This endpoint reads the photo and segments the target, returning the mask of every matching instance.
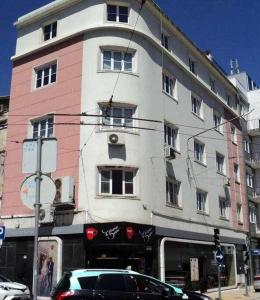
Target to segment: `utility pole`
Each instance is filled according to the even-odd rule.
[[[34,247],[33,268],[33,300],[37,300],[38,282],[38,237],[39,229],[38,225],[39,221],[39,210],[41,205],[40,202],[40,196],[41,176],[41,162],[42,142],[42,138],[39,136],[37,139],[37,154],[36,175],[36,194],[34,208],[35,206],[35,222],[34,243]]]

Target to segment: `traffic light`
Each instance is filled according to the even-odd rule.
[[[243,245],[243,256],[244,264],[247,265],[248,265],[249,257],[249,248],[245,245]]]
[[[214,240],[215,246],[218,250],[220,247],[220,235],[219,235],[220,233],[218,228],[214,228]]]

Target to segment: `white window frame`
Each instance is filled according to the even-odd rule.
[[[206,165],[206,161],[205,148],[205,144],[201,142],[196,139],[194,141],[194,160],[197,162],[199,162],[205,165]]]
[[[255,206],[249,205],[249,221],[251,224],[255,224],[256,226],[257,222],[257,208]]]
[[[244,149],[246,153],[251,154],[252,150],[251,152],[252,147],[252,143],[250,139],[244,139]]]
[[[235,182],[240,183],[240,172],[239,165],[236,163],[235,162],[233,166],[234,178]]]
[[[161,44],[165,49],[169,50],[169,35],[168,35],[164,32],[162,32],[161,35]]]
[[[162,74],[162,89],[164,93],[165,93],[176,100],[177,100],[177,79],[173,76],[168,73],[169,72],[163,71]]]
[[[225,158],[226,157],[218,152],[216,152],[216,168],[218,173],[225,175],[226,173]]]
[[[229,210],[228,203],[227,199],[226,199],[223,197],[219,197],[219,214],[220,218],[229,219]]]
[[[179,207],[181,207],[181,182],[173,178],[167,177],[166,180],[166,204],[169,205]]]
[[[101,51],[101,70],[105,72],[117,72],[134,73],[135,71],[135,55],[136,55],[135,51],[131,50],[126,51],[120,48],[121,49],[112,48],[114,49],[108,48],[102,48]],[[110,68],[105,68],[104,65],[106,59],[105,58],[104,53],[106,52],[110,52],[111,56],[110,60],[106,60],[110,62]],[[126,61],[126,55],[130,55],[131,57],[130,61]],[[118,54],[120,54],[120,60],[116,60],[115,57]],[[126,64],[130,64],[132,68],[126,69],[126,68]],[[116,68],[115,65],[116,63],[120,63],[120,68]]]
[[[203,102],[201,98],[196,95],[192,94],[191,95],[191,99],[192,113],[199,117],[199,118],[203,119]]]
[[[44,138],[53,137],[54,135],[54,117],[52,116],[43,116],[43,117],[36,119],[31,120],[30,123],[30,137],[32,138],[36,138],[40,136]],[[46,132],[42,135],[40,135],[40,134],[42,130],[42,122],[45,122],[45,126],[46,124],[44,131]],[[34,128],[36,124],[37,126],[37,136],[34,136]],[[52,119],[51,126],[52,124],[51,128],[49,125],[50,123],[48,122]],[[50,128],[52,129],[50,135],[49,132]]]
[[[237,219],[238,223],[242,223],[241,224],[243,223],[243,219],[242,206],[239,202],[237,205]]]
[[[113,22],[125,24],[129,24],[130,8],[128,5],[124,5],[118,4],[111,2],[113,3],[107,3],[106,6],[106,21],[109,22]],[[116,8],[116,20],[108,20],[108,6],[115,6]],[[128,9],[128,13],[127,22],[124,22],[120,21],[120,8],[126,8]]]
[[[114,105],[114,102],[111,108],[109,108],[107,104],[101,104],[100,107],[100,114],[104,116],[100,118],[101,125],[101,129],[105,129],[104,130],[113,128],[113,130],[121,130],[119,129],[128,130],[134,130],[134,127],[136,127],[137,123],[133,118],[135,118],[136,114],[136,107],[134,106],[123,106],[119,104],[115,103]],[[121,110],[121,118],[114,117],[116,116],[116,110]],[[127,116],[127,110],[132,111],[131,117],[130,115],[128,116],[132,119],[122,118]],[[106,116],[107,113],[107,118]]]
[[[231,124],[231,137],[232,143],[237,144],[237,130],[235,126]]]
[[[58,24],[57,20],[44,24],[42,27],[43,35],[43,41],[45,41],[45,42],[57,37],[58,25]],[[50,35],[49,38],[46,39],[45,36],[46,38],[46,28],[49,27],[50,25],[50,33],[49,31]]]
[[[55,61],[35,68],[34,70],[35,74],[35,81],[34,88],[37,89],[41,88],[46,87],[55,83],[56,83],[57,79],[57,61]],[[40,83],[40,84],[38,87],[38,83]],[[46,81],[47,78],[47,83]]]
[[[196,207],[198,212],[207,213],[208,213],[208,193],[205,191],[198,189],[196,191]]]
[[[214,129],[220,133],[223,133],[223,126],[221,125],[222,123],[222,117],[220,113],[214,110],[213,113],[213,121],[216,128]]]
[[[99,193],[100,195],[119,196],[132,196],[130,197],[136,196],[137,189],[136,188],[136,180],[137,172],[138,170],[136,168],[122,167],[121,168],[117,167],[98,167],[99,183],[98,181],[99,187]],[[121,194],[113,193],[112,189],[113,187],[113,171],[121,171],[122,173],[122,192]],[[106,192],[102,192],[102,183],[105,183],[105,180],[102,181],[102,174],[103,170],[105,172],[109,172],[109,178],[106,182],[108,183],[109,188],[109,192],[105,193]],[[132,177],[132,182],[127,183],[126,180],[126,173],[129,173],[127,172],[132,173],[133,179]],[[132,184],[133,193],[126,193],[126,184]]]
[[[176,126],[167,122],[164,122],[164,142],[167,147],[167,145],[173,147],[175,150],[180,151],[179,131],[179,128]]]
[[[254,176],[251,174],[247,172],[246,173],[246,182],[248,187],[253,188],[254,188]]]

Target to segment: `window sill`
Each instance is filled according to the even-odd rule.
[[[124,71],[110,70],[98,70],[97,73],[112,73],[119,74],[117,73],[130,75],[134,76],[139,77],[141,76],[137,73],[131,71],[131,72]]]
[[[192,111],[191,113],[199,119],[204,122],[204,120],[201,116],[197,114]]]
[[[237,147],[237,142],[233,141],[232,140],[232,144],[236,145]]]
[[[201,211],[197,210],[197,214],[207,216],[209,216],[209,213],[205,212],[206,211]]]
[[[136,135],[140,135],[140,134],[137,129],[132,129],[132,130],[129,128],[116,128],[118,127],[112,128],[104,127],[100,126],[100,127],[96,132],[96,133],[109,132],[124,133]]]
[[[208,166],[204,163],[198,160],[194,159],[194,163],[195,162],[200,165],[204,167],[206,167]]]
[[[97,196],[96,194],[96,199],[119,199],[136,200],[140,200],[140,198],[135,195],[126,195],[110,194],[98,194]]]
[[[169,97],[170,99],[176,101],[174,102],[178,103],[178,100],[176,99],[177,98],[167,93],[166,91],[162,90],[162,93]]]
[[[177,209],[182,210],[184,209],[180,206],[175,204],[169,203],[171,202],[166,202],[166,207],[174,208]]]
[[[34,87],[32,88],[32,92],[40,91],[40,90],[51,87],[55,86],[57,84],[57,80],[56,82],[50,83],[46,85],[39,87]]]
[[[243,225],[243,222],[242,221],[238,221],[238,225]]]
[[[240,181],[236,180],[235,179],[235,183],[240,185]]]
[[[230,220],[226,217],[220,216],[219,219],[225,221],[229,222]]]

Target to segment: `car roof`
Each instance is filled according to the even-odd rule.
[[[99,276],[99,275],[108,273],[111,274],[120,274],[118,273],[125,274],[138,274],[140,273],[131,270],[121,269],[80,269],[72,271],[71,272],[72,276],[78,277],[85,276]]]

